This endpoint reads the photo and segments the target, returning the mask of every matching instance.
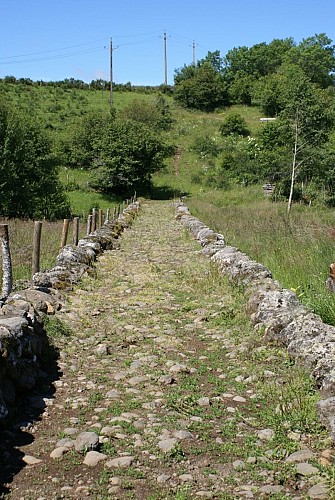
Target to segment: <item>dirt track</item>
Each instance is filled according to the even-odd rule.
[[[290,387],[290,364],[286,353],[274,346],[263,347],[261,336],[254,332],[244,311],[244,299],[238,292],[231,289],[179,223],[174,220],[174,208],[171,202],[155,202],[143,203],[140,216],[121,238],[121,249],[105,253],[97,263],[97,278],[87,278],[69,297],[66,311],[58,317],[72,329],[70,335],[55,336],[55,345],[59,350],[58,368],[61,374],[54,384],[56,391],[45,400],[47,406],[40,421],[31,421],[25,430],[27,444],[16,441],[15,472],[12,482],[6,485],[8,499],[84,498],[185,499],[196,497],[229,499],[246,498],[331,498],[331,491],[326,489],[322,467],[331,464],[332,452],[326,433],[291,428],[289,415],[286,429],[275,412],[278,383]],[[81,432],[94,432],[100,441],[95,453],[87,453],[89,443],[82,453],[74,449],[75,440]],[[18,439],[14,432],[7,440]]]

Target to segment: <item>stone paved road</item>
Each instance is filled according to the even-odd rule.
[[[27,465],[13,479],[8,497],[15,499],[85,498],[186,499],[195,497],[231,499],[240,498],[332,498],[320,469],[320,464],[330,464],[332,454],[325,435],[290,428],[290,421],[283,430],[269,408],[277,396],[277,382],[286,379],[287,355],[275,347],[263,347],[260,335],[254,333],[243,308],[243,297],[229,287],[179,223],[175,220],[172,202],[143,202],[140,218],[121,236],[121,250],[104,253],[97,265],[97,277],[87,278],[69,298],[66,310],[58,316],[71,330],[71,335],[55,337],[55,343],[60,349],[59,367],[63,375],[55,382],[56,394],[45,401],[47,405],[41,421],[30,423],[31,443],[20,447]]]

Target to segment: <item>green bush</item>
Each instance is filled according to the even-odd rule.
[[[45,131],[33,118],[23,113],[10,108],[0,103],[0,213],[9,217],[30,218],[46,217],[48,219],[55,219],[70,216],[70,205],[62,189],[59,181],[55,158],[51,152],[52,146],[51,141]]]
[[[168,156],[173,154],[175,150],[173,146],[165,144],[160,136],[156,135],[148,128],[141,123],[130,121],[117,121],[110,122],[102,133],[99,142],[94,146],[93,176],[91,186],[106,193],[129,194],[135,189],[149,186],[151,182],[151,175],[162,168],[164,159]]]
[[[220,132],[223,137],[228,136],[232,134],[237,135],[245,137],[250,135],[250,132],[244,119],[239,113],[233,113],[228,115],[220,126]]]

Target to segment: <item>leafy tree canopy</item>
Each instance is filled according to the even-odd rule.
[[[128,120],[111,120],[102,132],[100,139],[94,146],[93,174],[92,186],[107,193],[130,194],[135,189],[150,185],[151,175],[162,168],[164,159],[174,153],[174,148],[170,145],[165,144],[160,136],[154,134],[152,130],[141,123]]]
[[[9,108],[0,102],[0,212],[4,215],[10,217],[33,218],[45,217],[51,219],[66,217],[71,213],[68,201],[63,193],[59,182],[55,159],[51,152],[51,143],[48,137],[35,121],[34,119],[24,114]]]

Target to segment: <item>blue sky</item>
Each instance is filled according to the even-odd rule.
[[[325,33],[335,42],[335,0],[117,0],[0,0],[1,29],[0,34],[0,76],[13,75],[17,77],[28,77],[34,80],[58,80],[74,77],[88,82],[97,78],[109,79],[109,50],[110,36],[113,41],[113,80],[118,83],[124,83],[129,81],[133,84],[158,85],[164,82],[164,51],[163,32],[167,33],[167,53],[168,83],[172,84],[175,69],[192,62],[192,42],[196,44],[195,55],[197,60],[205,57],[208,51],[220,50],[223,57],[231,48],[245,45],[249,47],[260,42],[270,42],[275,38],[293,37],[296,42],[318,33]]]

